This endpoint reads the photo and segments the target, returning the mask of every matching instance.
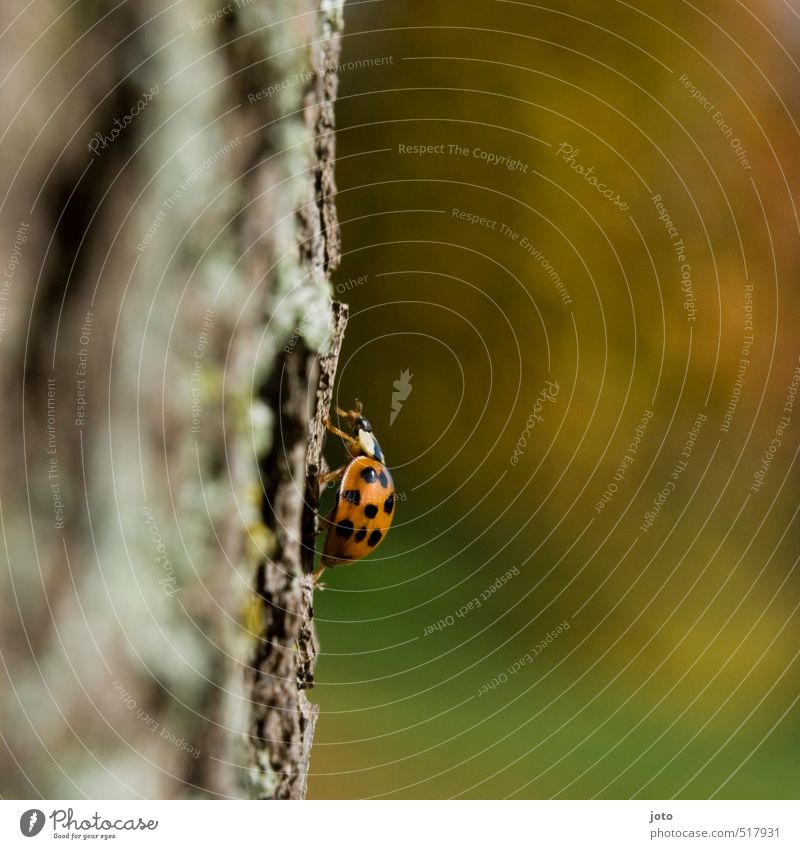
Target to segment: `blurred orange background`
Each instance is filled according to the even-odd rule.
[[[353,310],[340,368],[339,404],[362,398],[402,496],[391,535],[370,560],[329,574],[316,606],[322,649],[314,697],[322,707],[309,784],[311,797],[796,797],[798,790],[797,456],[800,408],[791,409],[798,365],[797,72],[799,17],[787,4],[680,3],[644,9],[621,3],[432,2],[422,4],[348,3],[337,115],[339,207],[345,252],[335,291]],[[757,476],[776,435],[781,440],[760,483]],[[397,380],[404,400],[390,425]],[[329,445],[331,463],[342,459],[341,446]]]

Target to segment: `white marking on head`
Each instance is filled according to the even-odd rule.
[[[361,429],[358,430],[358,440],[361,447],[365,454],[366,454],[370,457],[375,457],[376,441],[372,433]]]

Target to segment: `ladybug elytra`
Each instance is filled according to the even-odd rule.
[[[390,472],[384,464],[383,452],[368,420],[363,416],[361,403],[357,399],[355,411],[343,411],[337,407],[337,414],[348,423],[353,435],[348,434],[326,421],[326,428],[344,441],[351,459],[345,466],[319,476],[320,485],[338,481],[335,504],[327,520],[328,530],[321,559],[320,569],[315,573],[315,579],[327,568],[349,564],[366,556],[376,549],[384,539],[393,519],[396,501],[394,484]]]

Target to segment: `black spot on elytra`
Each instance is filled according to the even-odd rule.
[[[381,531],[376,529],[371,533],[367,543],[371,547],[375,547],[380,541],[382,537]]]
[[[378,507],[374,504],[369,504],[365,506],[364,511],[365,516],[370,519],[374,519],[377,515],[378,511]]]
[[[354,535],[354,541],[358,543],[362,542],[366,538],[367,532],[367,527],[363,527]]]
[[[360,473],[362,478],[366,483],[371,484],[375,483],[378,478],[376,470],[371,466],[366,466]]]
[[[388,479],[386,473],[383,471],[381,471],[379,478],[381,486],[384,488],[388,488]]]
[[[343,499],[355,506],[358,506],[360,503],[361,493],[357,490],[345,490],[342,494]]]
[[[337,536],[347,539],[353,534],[354,529],[354,525],[352,521],[348,519],[345,519],[338,523],[337,522],[336,531]]]
[[[394,505],[394,492],[385,500],[383,507],[384,511],[388,514],[392,513]]]

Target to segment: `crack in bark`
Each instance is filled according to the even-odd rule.
[[[311,747],[319,708],[309,701],[305,691],[313,686],[317,644],[313,621],[313,567],[319,497],[317,478],[322,462],[321,452],[336,370],[347,319],[347,306],[331,301],[331,339],[329,352],[321,358],[300,339],[285,349],[260,395],[275,416],[270,452],[258,464],[263,488],[262,517],[274,540],[270,550],[257,567],[254,588],[259,603],[259,635],[249,660],[251,795],[268,800],[305,798]],[[313,163],[307,204],[297,213],[298,262],[304,273],[303,282],[314,294],[329,293],[328,273],[339,265],[339,232],[335,206],[334,162],[335,158],[334,105],[338,80],[336,70],[340,48],[342,0],[320,0],[320,35],[312,51],[313,78],[304,99],[305,122],[313,137]],[[315,392],[314,414],[309,422],[310,401]]]

